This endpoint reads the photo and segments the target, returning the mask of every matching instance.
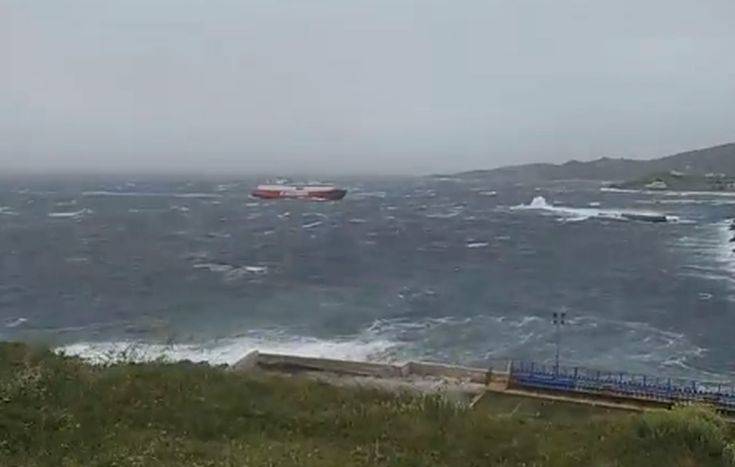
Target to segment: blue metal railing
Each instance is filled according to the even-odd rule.
[[[512,361],[510,369],[510,381],[517,386],[556,391],[604,394],[608,396],[633,397],[664,402],[704,402],[716,405],[725,410],[735,410],[735,386],[728,384],[695,381],[672,378],[666,378],[623,372],[608,372],[579,367],[567,367],[539,364],[534,362]]]

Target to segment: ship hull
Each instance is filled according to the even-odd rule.
[[[298,199],[320,201],[337,201],[342,199],[346,196],[347,190],[333,187],[303,187],[281,186],[260,186],[252,192],[252,196],[257,198],[269,200],[284,199]]]

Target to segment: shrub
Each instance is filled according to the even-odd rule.
[[[668,411],[652,411],[641,415],[636,424],[637,433],[640,438],[654,441],[659,445],[676,447],[685,446],[693,453],[708,455],[719,455],[725,446],[724,421],[714,410],[705,406],[689,405],[682,405]]]
[[[722,453],[723,465],[730,467],[735,467],[735,444],[730,443],[725,446]]]

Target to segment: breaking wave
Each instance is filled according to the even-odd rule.
[[[53,218],[70,218],[77,219],[93,213],[93,211],[85,208],[77,211],[63,212],[52,212],[48,214],[48,217]]]
[[[568,221],[580,221],[595,218],[611,220],[627,221],[634,220],[638,221],[661,222],[679,222],[678,216],[671,216],[656,212],[633,210],[621,210],[598,208],[579,208],[549,204],[543,196],[536,196],[530,204],[514,206],[510,210],[535,210],[551,212],[560,215]]]
[[[260,336],[254,335],[222,339],[200,344],[164,344],[129,341],[97,342],[83,342],[66,345],[54,349],[57,353],[80,357],[92,363],[101,364],[124,361],[143,362],[159,360],[171,362],[178,361],[206,362],[214,365],[234,363],[253,350],[270,353],[275,353],[314,357],[356,360],[371,360],[395,344],[389,341],[377,340],[343,339],[326,340],[309,337],[289,336]]]
[[[453,317],[427,318],[416,320],[404,318],[378,319],[357,335],[325,339],[287,334],[282,331],[254,331],[241,335],[199,343],[168,344],[130,341],[80,342],[57,347],[55,352],[80,357],[95,364],[107,364],[116,362],[179,361],[205,362],[216,365],[234,363],[251,351],[348,360],[393,362],[412,360],[422,360],[478,366],[514,358],[526,358],[550,362],[554,352],[554,330],[545,317],[532,315],[517,317],[479,315],[465,318]],[[698,361],[707,353],[706,349],[694,345],[685,334],[659,329],[647,323],[606,319],[598,317],[581,316],[571,318],[563,331],[564,337],[563,359],[565,363],[603,369],[618,367],[621,359],[626,359],[627,370],[648,373],[707,376],[707,372],[698,367]],[[577,351],[592,346],[597,350],[593,353]]]

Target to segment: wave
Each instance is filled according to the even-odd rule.
[[[212,262],[208,263],[198,263],[193,265],[193,269],[203,269],[215,273],[221,273],[225,282],[233,282],[246,276],[251,275],[264,275],[268,273],[268,268],[265,266],[235,266],[224,263],[217,263]]]
[[[94,213],[91,209],[86,208],[81,210],[76,211],[64,212],[52,212],[48,214],[48,217],[53,218],[80,218],[86,215]]]
[[[364,191],[355,191],[349,196],[353,199],[363,199],[374,198],[383,199],[387,197],[387,192],[383,191],[371,191],[373,192],[368,191],[362,192]]]
[[[536,196],[529,205],[518,205],[511,208],[511,210],[538,210],[556,213],[569,221],[580,221],[595,218],[611,220],[628,221],[633,220],[654,222],[658,221],[677,222],[681,219],[677,217],[655,212],[625,209],[620,210],[597,208],[579,208],[549,204],[543,196]]]
[[[203,199],[218,198],[222,198],[222,195],[213,193],[178,193],[156,192],[127,192],[105,191],[87,191],[82,192],[82,196],[89,197],[162,197],[185,198],[199,198]]]
[[[16,211],[9,207],[4,206],[0,206],[0,215],[4,215],[17,216],[18,214]]]
[[[470,317],[402,318],[377,319],[358,334],[327,339],[288,334],[284,331],[262,330],[206,342],[167,344],[126,340],[99,342],[79,342],[57,347],[56,352],[80,357],[94,363],[110,363],[118,361],[180,361],[207,362],[211,364],[232,364],[254,349],[263,352],[338,359],[387,362],[421,360],[477,366],[511,358],[528,358],[542,362],[550,362],[554,354],[555,330],[547,317],[532,315],[518,317],[475,315]],[[704,376],[705,371],[695,365],[708,353],[706,348],[697,346],[683,333],[664,330],[644,322],[625,321],[592,316],[572,316],[562,330],[563,338],[562,358],[565,364],[612,370],[620,367],[620,362],[624,360],[629,371],[676,376]],[[580,350],[594,348],[594,352]]]
[[[303,224],[302,227],[304,229],[308,229],[312,228],[317,227],[323,224],[323,221],[315,221],[305,224]]]
[[[637,194],[642,194],[675,197],[698,196],[735,197],[735,192],[703,191],[682,191],[660,190],[649,190],[627,189],[608,187],[601,187],[600,191],[612,193]]]
[[[82,342],[56,347],[54,351],[61,354],[80,357],[92,363],[102,364],[123,361],[143,362],[159,360],[172,362],[188,360],[194,362],[206,362],[214,365],[235,363],[249,352],[256,350],[267,353],[289,354],[302,356],[354,360],[371,360],[377,358],[396,343],[383,340],[353,339],[341,339],[327,340],[310,337],[288,336],[242,336],[222,339],[206,343],[170,344],[147,343],[134,341]]]
[[[5,326],[7,328],[16,328],[22,325],[28,321],[26,318],[21,317],[21,318],[14,319],[6,321]]]
[[[464,211],[464,207],[460,206],[455,206],[444,212],[438,212],[427,214],[426,215],[427,218],[436,219],[448,219],[453,218],[459,215]]]
[[[638,200],[637,203],[646,204],[657,204],[680,205],[702,205],[723,206],[735,204],[735,199],[703,199],[681,198],[679,199],[667,199],[645,200]]]
[[[725,281],[735,286],[735,242],[735,230],[731,231],[731,226],[735,220],[725,220],[717,223],[704,225],[698,232],[697,236],[687,236],[677,239],[677,246],[692,253],[688,259],[688,263],[682,269],[681,276],[703,278],[708,280]]]

